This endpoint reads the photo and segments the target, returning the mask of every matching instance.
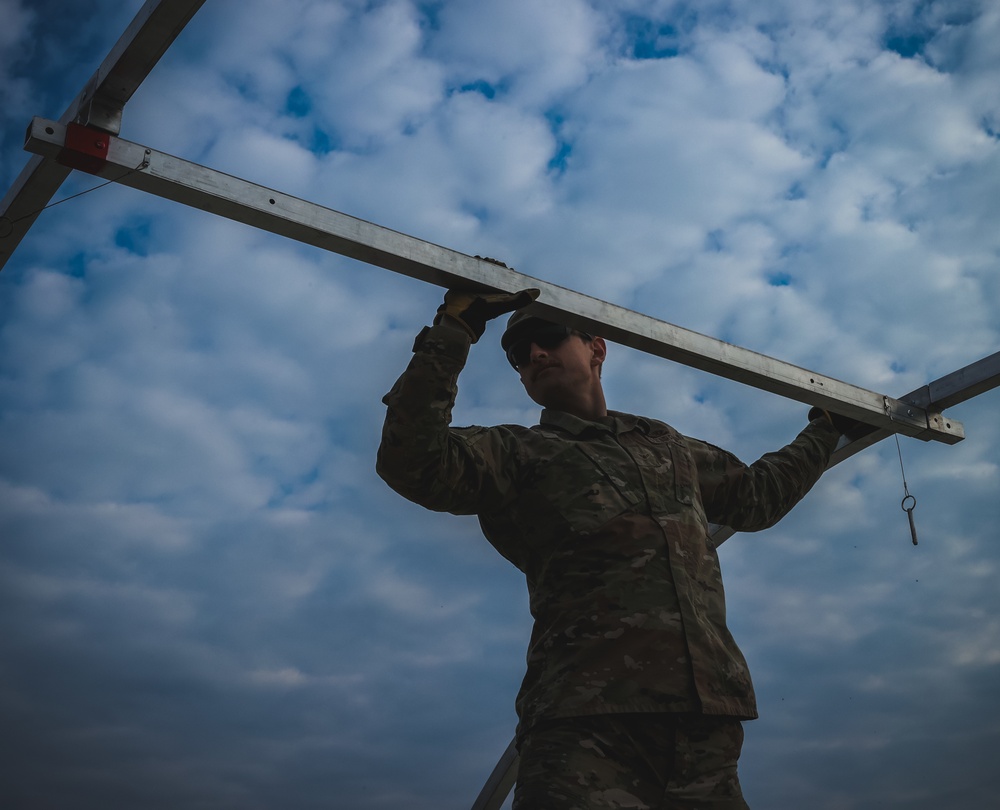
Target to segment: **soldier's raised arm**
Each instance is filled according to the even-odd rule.
[[[503,445],[503,434],[483,428],[451,428],[451,415],[457,393],[457,379],[466,362],[471,345],[484,334],[488,321],[531,303],[538,296],[538,290],[492,294],[450,290],[430,326],[424,328],[416,338],[408,367],[383,399],[387,411],[376,466],[377,472],[391,487],[406,498],[429,509],[459,513],[473,513],[500,503],[509,489],[512,462]]]

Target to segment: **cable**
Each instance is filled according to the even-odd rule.
[[[12,234],[17,223],[36,216],[48,209],[106,187],[107,185],[121,181],[131,174],[148,167],[150,150],[146,150],[143,161],[137,166],[122,173],[119,177],[108,180],[98,185],[49,204],[35,211],[14,219],[5,216],[0,216],[0,222],[7,227],[0,229],[0,238],[6,238]]]

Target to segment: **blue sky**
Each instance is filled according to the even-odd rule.
[[[10,808],[323,808],[434,810],[469,807],[510,738],[530,623],[522,578],[481,539],[475,520],[428,513],[396,497],[373,473],[384,395],[406,363],[413,335],[434,315],[442,290],[112,185],[44,212],[0,277],[0,792]],[[125,109],[123,137],[466,253],[497,256],[521,271],[890,395],[899,395],[1000,349],[1000,7],[992,2],[473,0],[345,2],[214,0],[201,10]],[[990,806],[1000,789],[995,760],[1000,743],[1000,431],[996,390],[952,410],[969,437],[956,447],[900,440],[921,544],[910,545],[896,443],[883,442],[839,466],[775,529],[731,538],[721,550],[732,626],[754,672],[763,717],[749,724],[741,774],[752,808],[868,810]],[[0,180],[6,189],[25,163],[22,134],[32,115],[58,118],[142,3],[0,0]],[[805,406],[612,345],[605,375],[610,407],[656,417],[751,460],[791,439],[805,421]],[[457,424],[532,423],[538,415],[502,358],[495,324],[473,351],[454,416]],[[75,173],[59,197],[97,184]]]

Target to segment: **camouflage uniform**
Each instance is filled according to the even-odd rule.
[[[625,808],[639,810],[747,810],[736,769],[743,741],[743,728],[739,720],[702,714],[598,714],[537,723],[523,739],[513,810],[578,810],[582,808]]]
[[[487,540],[526,575],[534,625],[527,655],[527,672],[517,699],[520,738],[541,719],[629,713],[699,713],[744,719],[758,716],[747,664],[728,630],[719,560],[709,537],[709,521],[747,532],[771,527],[801,499],[823,472],[839,435],[825,420],[812,421],[790,445],[748,466],[720,448],[684,436],[661,421],[615,412],[595,423],[545,409],[537,426],[449,427],[459,374],[469,353],[469,337],[446,326],[434,326],[418,335],[410,365],[383,400],[388,407],[377,471],[399,494],[431,510],[477,515]]]

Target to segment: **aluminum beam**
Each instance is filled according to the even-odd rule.
[[[59,119],[63,125],[76,121],[116,135],[120,130],[123,107],[187,23],[206,0],[147,0],[98,69]],[[0,271],[4,267],[13,252],[71,171],[52,159],[34,155],[29,161],[0,203]]]
[[[942,410],[963,402],[1000,385],[1000,351],[977,362],[949,374],[908,395],[904,399],[925,408],[930,407],[936,410]]]
[[[903,401],[910,402],[934,412],[939,412],[949,407],[960,404],[990,390],[1000,387],[1000,352],[997,352],[932,382],[901,397]],[[892,435],[893,431],[876,429],[863,430],[842,440],[832,457],[829,467],[835,466],[866,448]]]
[[[447,288],[458,287],[512,291],[534,286],[542,291],[534,306],[538,313],[636,349],[815,406],[822,407],[888,431],[953,444],[965,437],[961,423],[915,404],[903,402],[626,309],[450,249],[439,246],[139,145],[94,131],[95,139],[106,148],[106,159],[88,169],[98,176],[327,250]],[[35,118],[29,128],[25,148],[46,158],[75,161],[82,155],[66,147],[67,127],[58,122]]]

